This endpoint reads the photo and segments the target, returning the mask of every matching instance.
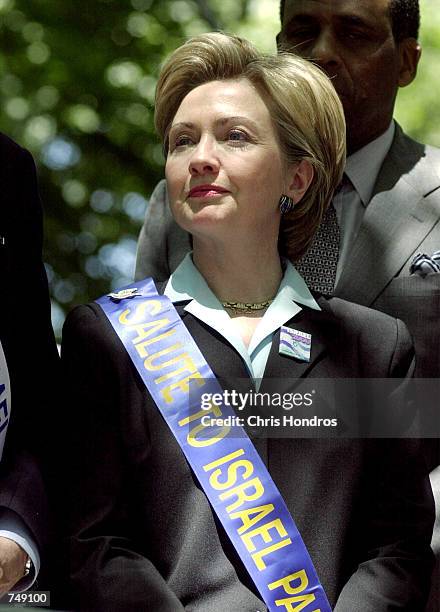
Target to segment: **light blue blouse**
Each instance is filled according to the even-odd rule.
[[[171,276],[165,288],[165,295],[174,303],[190,300],[184,309],[215,330],[231,344],[241,356],[254,383],[257,391],[263,377],[274,334],[279,328],[299,312],[305,306],[317,310],[321,309],[313,297],[303,279],[290,262],[285,261],[285,270],[284,275],[275,298],[264,314],[254,333],[248,348],[244,344],[242,339],[238,334],[228,314],[212,291],[192,261],[192,254],[189,253]]]

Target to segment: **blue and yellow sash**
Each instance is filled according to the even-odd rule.
[[[222,420],[236,415],[231,407],[212,401],[207,409],[202,408],[202,396],[221,394],[222,390],[212,371],[168,298],[158,294],[152,279],[146,279],[119,292],[97,300],[124,345],[143,381],[183,451],[191,467],[270,611],[286,610],[290,612],[332,612],[308,552],[288,509],[262,460],[242,427],[211,424],[216,419]]]

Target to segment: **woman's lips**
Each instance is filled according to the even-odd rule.
[[[213,197],[221,195],[229,191],[219,186],[213,185],[200,185],[192,188],[189,192],[188,197],[195,198],[200,198]]]

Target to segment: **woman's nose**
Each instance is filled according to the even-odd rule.
[[[202,139],[194,150],[189,165],[189,170],[192,175],[216,174],[219,169],[219,161],[216,152],[215,143],[210,139]]]

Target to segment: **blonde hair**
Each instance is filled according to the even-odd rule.
[[[313,179],[306,193],[292,211],[282,216],[279,237],[279,250],[294,262],[302,257],[311,243],[334,191],[341,179],[345,163],[345,121],[341,103],[328,77],[314,64],[290,53],[268,56],[260,54],[251,43],[241,38],[220,33],[210,33],[192,38],[176,50],[164,64],[157,84],[155,106],[155,125],[167,152],[168,148],[168,132],[174,117],[184,97],[192,90],[202,84],[216,80],[247,79],[259,92],[269,110],[287,166],[306,159],[312,165],[314,172]]]

